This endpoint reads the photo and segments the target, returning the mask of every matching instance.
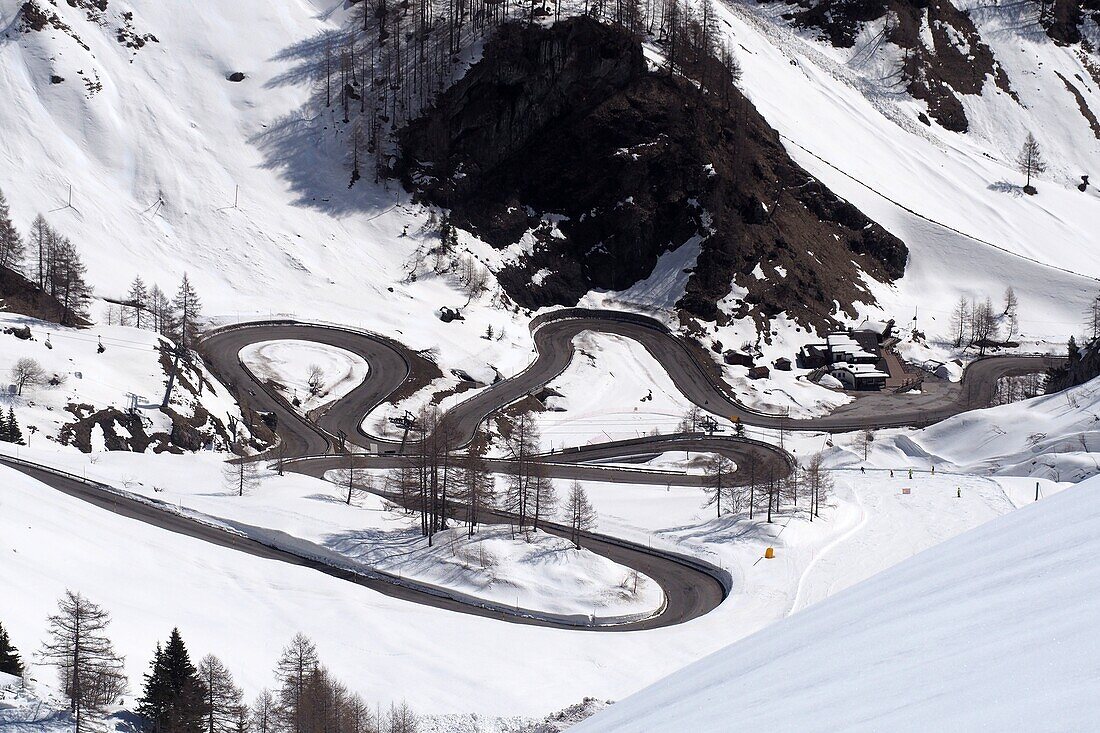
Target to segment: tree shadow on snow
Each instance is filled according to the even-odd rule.
[[[262,168],[275,172],[285,181],[295,196],[295,204],[338,217],[360,214],[377,214],[409,200],[400,185],[392,181],[374,182],[373,162],[364,142],[361,147],[360,173],[363,177],[350,187],[352,175],[352,124],[343,123],[343,112],[339,102],[339,50],[347,44],[348,33],[336,29],[324,31],[294,44],[277,53],[271,60],[285,63],[286,69],[266,82],[265,87],[271,89],[289,86],[309,85],[309,98],[299,109],[269,122],[248,141],[260,151],[263,158]],[[327,51],[331,54],[329,62],[335,68],[331,85],[331,106],[326,105],[325,64]]]
[[[997,192],[1006,193],[1014,196],[1019,197],[1024,195],[1023,187],[1003,180],[988,185],[986,189]]]

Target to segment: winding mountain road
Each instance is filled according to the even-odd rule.
[[[397,468],[416,450],[416,443],[401,444],[364,433],[363,420],[379,405],[429,382],[432,371],[421,356],[393,339],[351,329],[290,321],[269,321],[235,325],[207,333],[199,348],[210,370],[235,393],[243,407],[273,414],[289,470],[320,478],[350,465]],[[565,371],[574,358],[574,337],[587,331],[627,337],[641,344],[664,368],[684,397],[710,413],[759,427],[832,432],[933,423],[969,409],[989,405],[998,378],[1046,369],[1052,363],[1048,357],[1022,356],[995,357],[973,362],[957,387],[928,396],[883,395],[877,400],[859,400],[826,416],[802,420],[753,410],[736,401],[713,359],[702,348],[669,332],[661,322],[634,313],[569,308],[535,318],[530,325],[538,356],[523,372],[481,390],[443,415],[455,449],[470,443],[481,423],[493,413],[542,388]],[[730,591],[730,574],[705,561],[594,533],[582,533],[581,546],[652,578],[663,589],[667,605],[649,618],[598,626],[505,608],[376,571],[356,572],[214,527],[62,472],[1,457],[0,461],[68,494],[139,521],[258,556],[309,567],[404,600],[505,621],[551,627],[619,631],[651,629],[682,623],[706,614],[722,602]],[[737,437],[682,433],[589,445],[540,456],[546,473],[552,478],[700,487],[701,475],[598,463],[625,462],[673,450],[724,454],[742,467],[751,465],[763,475],[784,475],[795,467],[789,454],[768,443]],[[367,379],[319,415],[306,420],[270,385],[262,384],[240,359],[242,348],[271,340],[300,340],[336,347],[360,356],[369,364]],[[343,454],[344,441],[378,449],[382,455]],[[483,513],[486,522],[510,523],[514,517],[500,511]],[[489,470],[506,473],[510,461],[490,458]],[[553,534],[566,535],[568,528],[546,523],[539,526]]]

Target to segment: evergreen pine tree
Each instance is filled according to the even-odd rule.
[[[143,693],[138,705],[138,712],[149,724],[150,729],[157,731],[163,730],[162,725],[169,698],[162,646],[158,641],[156,646],[153,659],[150,665],[150,671],[144,676]]]
[[[14,676],[21,677],[23,673],[23,666],[18,652],[12,644],[7,633],[2,624],[0,624],[0,673],[10,674]]]
[[[2,411],[0,411],[0,442],[13,442],[11,438],[11,434],[8,417],[4,415]]]
[[[133,311],[133,319],[132,324],[137,328],[143,328],[143,324],[148,327],[147,321],[143,317],[143,312],[148,309],[149,294],[146,289],[145,285],[140,276],[136,276],[132,282],[127,296],[130,306]]]
[[[177,628],[173,630],[167,643],[162,649],[158,644],[149,672],[145,678],[144,688],[138,711],[147,721],[149,729],[155,733],[202,733],[204,689]]]
[[[21,429],[17,421],[13,408],[9,406],[9,411],[7,419],[7,426],[6,430],[7,436],[7,441],[19,445],[25,445]]]

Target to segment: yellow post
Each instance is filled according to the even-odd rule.
[[[764,555],[765,559],[773,559],[775,556],[774,549],[771,547],[767,547]]]

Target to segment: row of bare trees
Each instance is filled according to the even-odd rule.
[[[704,467],[704,490],[707,496],[703,507],[714,507],[718,517],[747,511],[750,521],[759,513],[766,514],[766,521],[771,524],[774,515],[786,503],[797,510],[800,501],[808,509],[810,521],[819,516],[820,503],[828,497],[832,487],[832,477],[824,467],[822,454],[814,454],[800,469],[790,470],[775,461],[759,459],[751,452],[746,455],[743,465],[736,465],[724,455],[711,454]]]
[[[528,530],[537,530],[542,523],[562,517],[569,526],[571,539],[577,544],[580,534],[595,527],[596,513],[583,487],[577,481],[571,486],[563,506],[541,458],[541,441],[538,427],[529,413],[522,413],[507,421],[503,440],[507,458],[501,490],[484,454],[487,442],[484,435],[479,435],[462,451],[453,451],[454,434],[437,406],[429,404],[418,413],[409,431],[419,438],[409,445],[410,457],[386,477],[385,492],[407,512],[418,514],[421,533],[433,544],[435,533],[448,528],[450,520],[465,522],[471,538],[486,512],[502,512],[511,525],[513,537]],[[369,486],[369,477],[355,467],[355,458],[349,457],[345,478],[349,504],[356,492]]]
[[[1013,289],[1010,285],[1004,293],[1004,307],[999,311],[988,297],[982,301],[961,296],[952,311],[950,325],[952,342],[955,347],[969,348],[977,347],[981,356],[991,346],[1001,342],[1000,336],[1004,335],[1003,342],[1011,342],[1013,338],[1019,334],[1019,301]]]
[[[210,653],[194,665],[178,629],[173,629],[164,645],[157,643],[137,707],[142,729],[151,733],[415,733],[420,727],[419,718],[406,703],[373,708],[333,676],[321,662],[314,642],[298,633],[284,649],[275,667],[276,690],[262,690],[250,706],[225,663]],[[48,638],[39,655],[40,662],[57,667],[76,733],[102,729],[105,715],[120,702],[128,687],[123,658],[115,652],[108,634],[110,614],[78,592],[67,591],[59,601],[57,613],[48,617]],[[5,659],[14,660],[9,669],[27,672],[0,626],[0,647]]]
[[[202,306],[198,293],[185,272],[173,298],[170,298],[156,283],[148,287],[139,274],[132,281],[122,306],[120,324],[153,331],[173,340],[183,348],[190,348],[198,341]]]

